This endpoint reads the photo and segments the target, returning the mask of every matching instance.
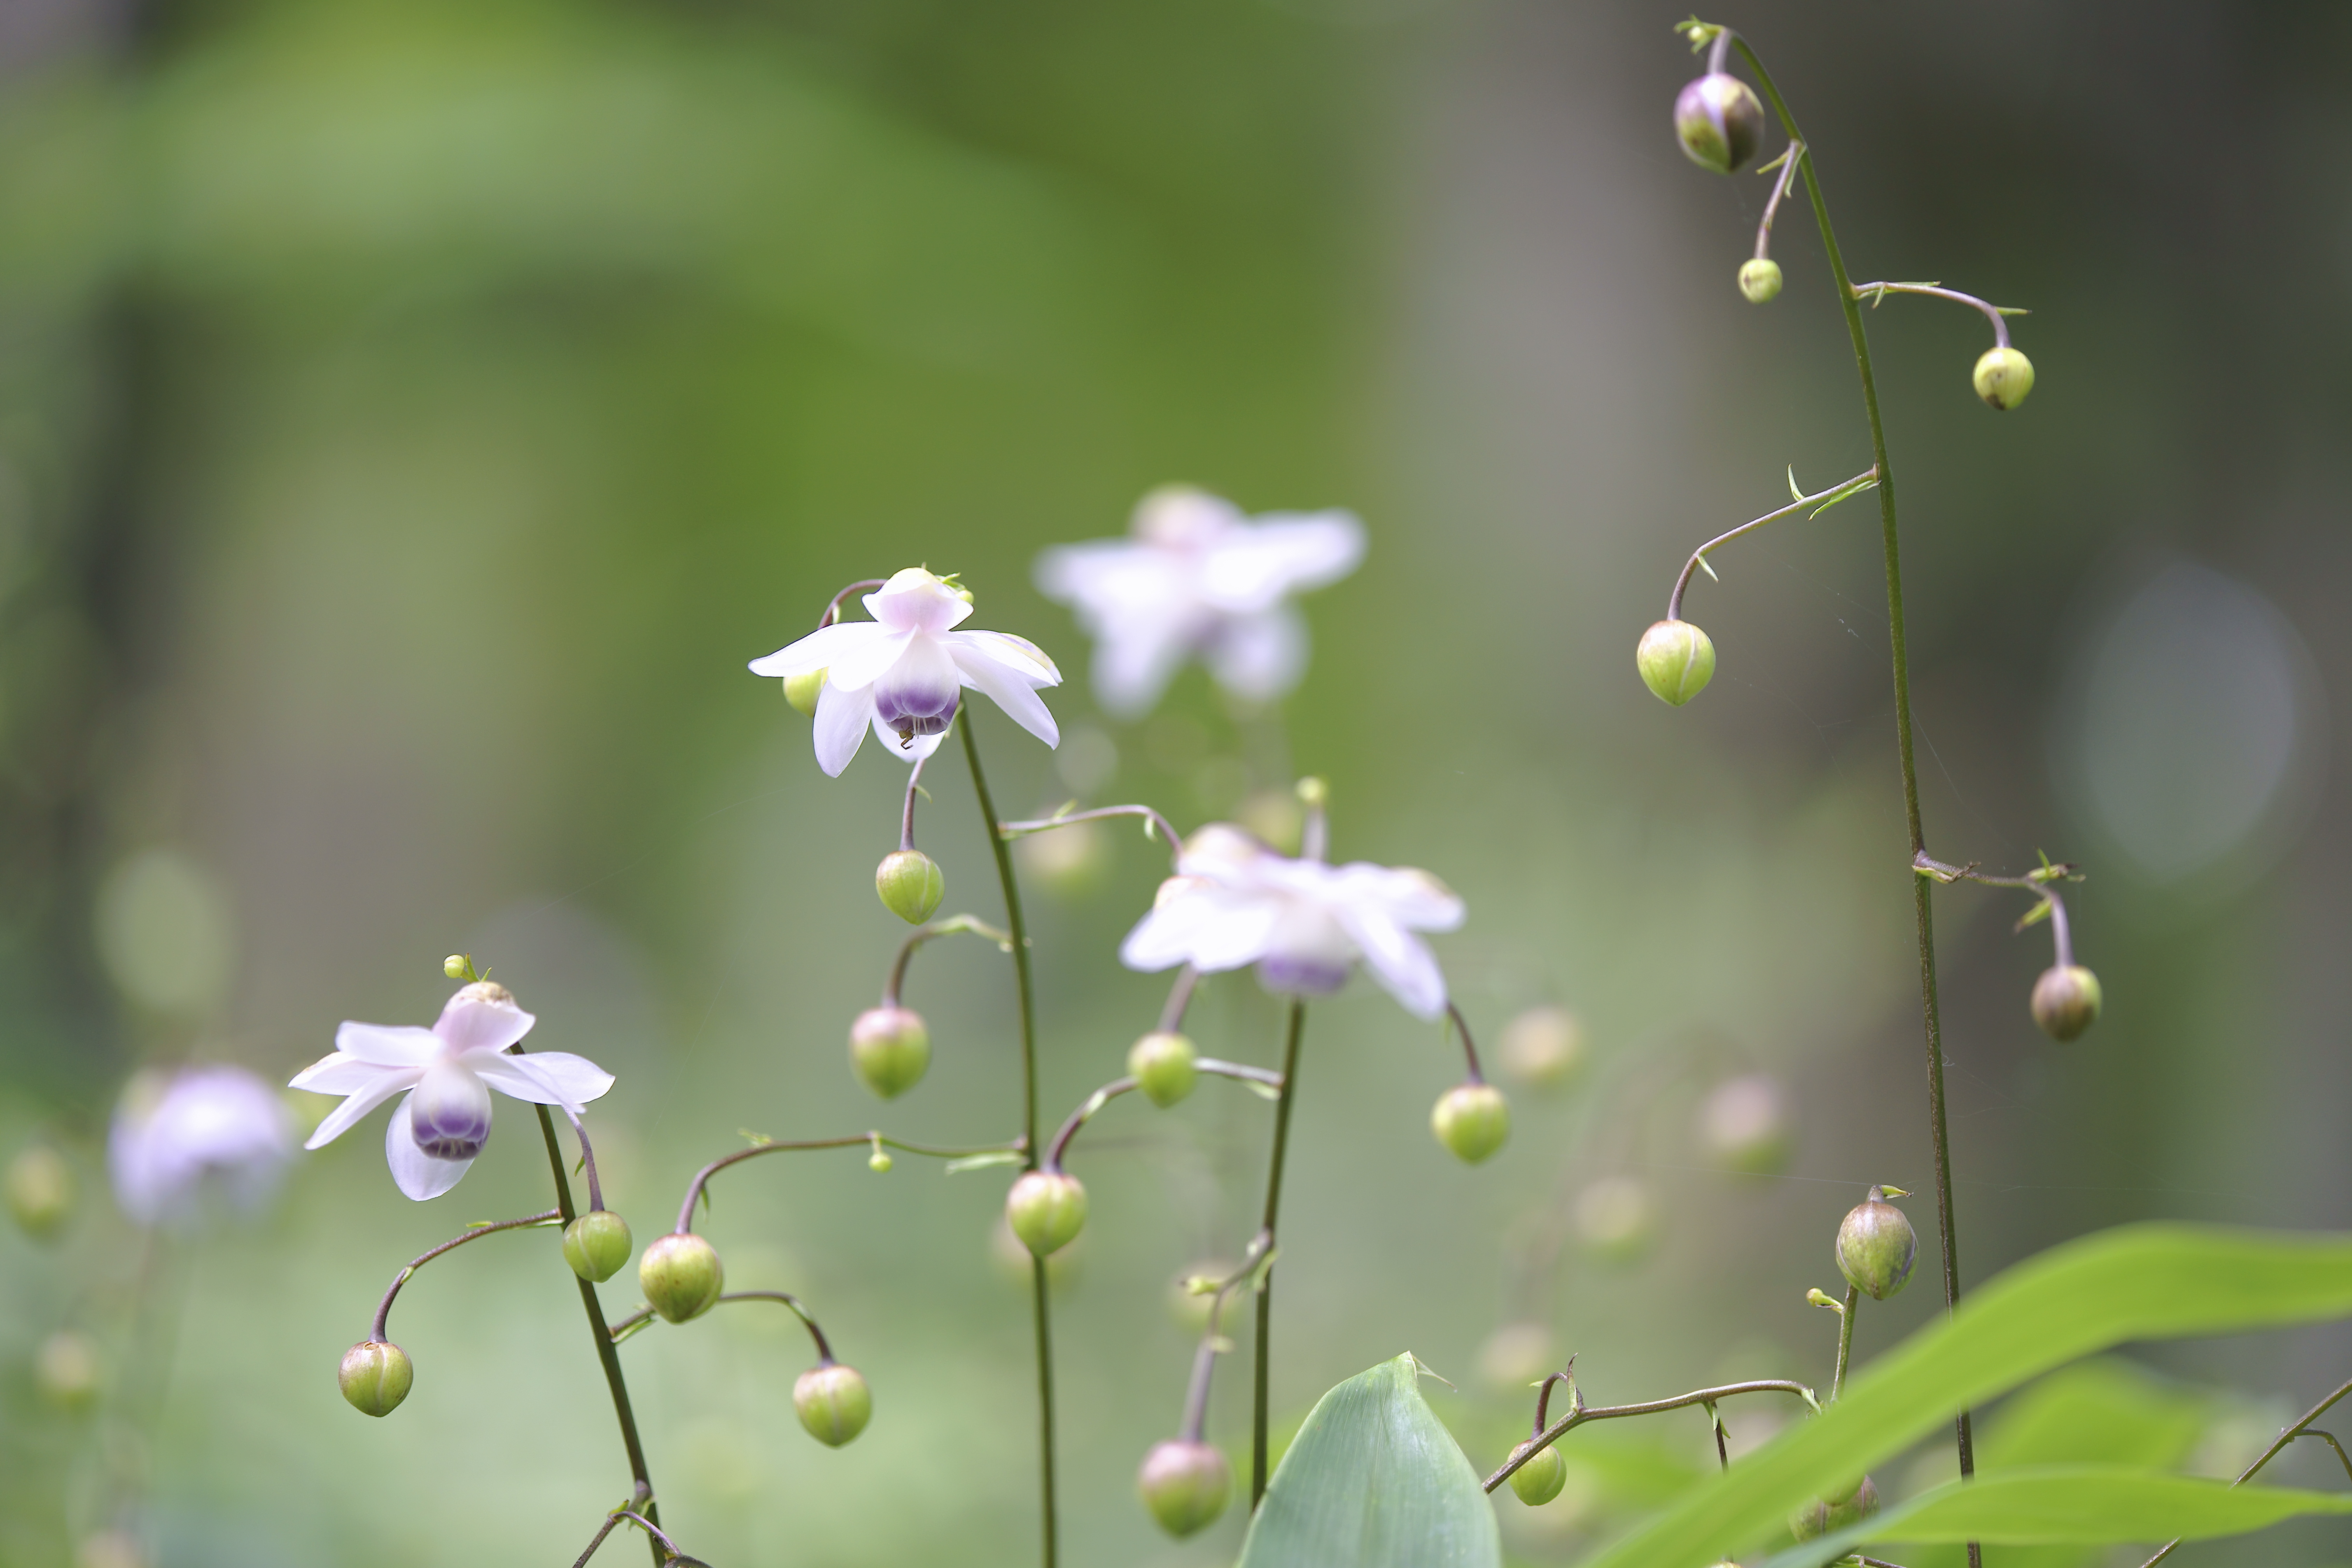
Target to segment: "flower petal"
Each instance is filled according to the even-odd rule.
[[[422,1076],[423,1068],[385,1068],[374,1083],[352,1093],[321,1121],[303,1145],[310,1151],[325,1146],[384,1101],[413,1088]]]
[[[894,574],[880,590],[864,596],[863,604],[877,622],[895,630],[919,630],[936,635],[948,631],[973,613],[971,604],[934,574],[922,568],[908,568]]]
[[[439,1196],[455,1186],[473,1163],[472,1159],[443,1160],[425,1153],[416,1143],[410,1121],[410,1100],[404,1099],[388,1121],[386,1138],[386,1159],[398,1188],[410,1198],[420,1202]]]
[[[877,712],[872,719],[872,731],[887,754],[906,764],[911,765],[930,756],[946,738],[946,731],[927,735],[917,735],[904,739],[884,723]]]
[[[1230,614],[1264,612],[1289,595],[1327,584],[1351,573],[1364,555],[1365,535],[1361,522],[1350,512],[1337,510],[1312,514],[1268,513],[1248,525],[1218,535],[1202,564],[1202,592],[1209,603]]]
[[[1336,896],[1346,902],[1376,906],[1405,929],[1425,931],[1451,931],[1461,925],[1466,910],[1462,899],[1432,874],[1414,868],[1388,868],[1367,862],[1352,862],[1331,873]]]
[[[874,712],[869,691],[862,688],[852,692],[844,690],[828,679],[820,691],[813,726],[815,757],[822,771],[829,776],[838,776],[856,754],[865,736],[866,725]]]
[[[451,1055],[480,1050],[499,1051],[521,1040],[535,1024],[535,1016],[523,1011],[510,1000],[498,1001],[478,994],[467,994],[475,987],[469,985],[450,997],[431,1032]]]
[[[1383,911],[1360,905],[1342,904],[1333,910],[1341,925],[1362,952],[1364,962],[1377,982],[1411,1012],[1425,1019],[1435,1020],[1445,1011],[1448,991],[1443,973],[1426,945],[1395,922]]]
[[[1120,959],[1128,967],[1150,973],[1190,961],[1206,973],[1243,967],[1263,956],[1275,931],[1279,908],[1273,902],[1238,898],[1213,886],[1184,889],[1158,905],[1131,930],[1119,949]]]
[[[1045,675],[1030,658],[1017,650],[980,638],[995,635],[954,633],[947,638],[946,647],[967,684],[986,694],[1024,728],[1052,747],[1058,745],[1058,728],[1053,716],[1034,689]],[[1058,671],[1054,671],[1052,682],[1058,683]]]
[[[389,1026],[346,1021],[339,1026],[335,1041],[337,1052],[362,1062],[388,1067],[423,1067],[443,1049],[443,1042],[432,1030],[413,1026]],[[298,1082],[292,1087],[308,1087]]]
[[[298,1074],[288,1083],[290,1088],[325,1095],[346,1096],[362,1091],[388,1072],[399,1073],[410,1070],[359,1060],[339,1050],[327,1056]]]
[[[1219,626],[1204,649],[1205,661],[1217,682],[1234,695],[1254,701],[1266,701],[1292,690],[1305,672],[1307,660],[1307,638],[1303,616],[1292,606],[1284,603],[1261,612],[1231,617]]]
[[[917,634],[876,626],[877,636],[856,646],[826,668],[826,682],[854,691],[868,687],[898,666],[908,656],[911,645],[919,639]]]
[[[894,635],[890,628],[867,622],[846,622],[823,627],[765,657],[751,661],[748,667],[756,676],[784,678],[809,674],[823,669],[876,642],[887,640]]]
[[[517,1057],[470,1052],[462,1061],[493,1089],[510,1097],[533,1103],[560,1106],[575,1111],[608,1091],[616,1079],[586,1058],[565,1052],[535,1052]]]

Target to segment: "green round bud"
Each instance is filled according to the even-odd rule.
[[[865,1011],[854,1021],[850,1035],[850,1057],[856,1073],[871,1091],[887,1100],[913,1087],[924,1076],[929,1058],[929,1042],[925,1021],[910,1008],[885,1006]]]
[[[807,716],[814,717],[827,672],[822,669],[807,674],[784,678],[782,682],[785,698],[792,707]]]
[[[1880,1505],[1874,1481],[1866,1474],[1849,1492],[1836,1498],[1813,1498],[1790,1515],[1787,1522],[1791,1533],[1798,1541],[1808,1541],[1853,1526],[1876,1515]]]
[[[1706,1152],[1715,1162],[1748,1175],[1776,1173],[1787,1162],[1792,1141],[1786,1097],[1776,1080],[1765,1074],[1746,1074],[1723,1081],[1706,1097],[1700,1112],[1700,1133]]]
[[[1505,1026],[1499,1045],[1501,1065],[1517,1080],[1537,1089],[1551,1090],[1568,1088],[1581,1075],[1588,1058],[1587,1040],[1580,1022],[1565,1008],[1546,1005],[1528,1009],[1516,1016]]]
[[[1475,1164],[1485,1161],[1504,1144],[1509,1130],[1509,1110],[1503,1094],[1490,1084],[1477,1082],[1456,1085],[1440,1097],[1432,1112],[1431,1126],[1438,1141],[1465,1163]]]
[[[1694,699],[1708,683],[1716,668],[1716,655],[1710,638],[1693,624],[1679,620],[1661,620],[1647,628],[1637,647],[1637,667],[1644,683],[1661,700],[1677,708]]]
[[[802,1426],[814,1436],[829,1447],[840,1447],[855,1438],[866,1427],[872,1414],[871,1389],[859,1373],[848,1366],[829,1361],[801,1374],[793,1386],[793,1405]]]
[[[59,1152],[45,1145],[35,1145],[23,1150],[8,1165],[5,1178],[0,1180],[0,1193],[12,1217],[26,1233],[38,1239],[55,1235],[70,1215],[76,1191],[70,1169]]]
[[[444,959],[444,972],[446,976],[452,979],[466,980],[470,973],[470,961],[467,954],[454,952]]]
[[[919,850],[903,849],[886,856],[877,868],[876,883],[877,893],[884,906],[909,924],[920,924],[936,911],[944,895],[944,878],[938,865]]]
[[[1774,299],[1782,290],[1783,276],[1780,267],[1769,258],[1759,257],[1743,263],[1738,273],[1738,286],[1743,296],[1750,302],[1760,304]]]
[[[1156,1031],[1140,1037],[1128,1053],[1128,1071],[1138,1079],[1140,1089],[1155,1105],[1164,1109],[1180,1102],[1192,1091],[1197,1080],[1197,1052],[1192,1042],[1180,1033]]]
[[[1687,83],[1676,98],[1674,113],[1675,132],[1684,151],[1694,162],[1715,172],[1727,174],[1745,165],[1754,154],[1764,132],[1764,110],[1753,89],[1738,78],[1723,72],[1712,72]]]
[[[1069,1243],[1082,1230],[1087,1213],[1087,1196],[1082,1183],[1064,1171],[1036,1170],[1024,1173],[1010,1189],[1006,1202],[1006,1219],[1013,1233],[1035,1258],[1045,1258]]]
[[[413,1384],[413,1365],[402,1348],[386,1342],[368,1341],[353,1346],[342,1358],[338,1373],[340,1388],[346,1401],[362,1413],[381,1418],[403,1403]]]
[[[2103,1005],[2102,986],[2094,973],[2079,964],[2050,967],[2038,979],[2032,993],[2031,1010],[2037,1024],[2049,1036],[2059,1042],[2070,1042],[2080,1037],[2098,1017]]]
[[[1916,1258],[1918,1238],[1904,1212],[1885,1201],[1882,1188],[1874,1185],[1863,1203],[1849,1212],[1839,1227],[1834,1248],[1839,1268],[1851,1285],[1881,1301],[1899,1292],[1906,1285]]]
[[[891,1155],[882,1149],[877,1148],[870,1153],[868,1162],[869,1169],[877,1173],[886,1173],[893,1168],[894,1162]]]
[[[2032,390],[2036,375],[2030,359],[2013,348],[1999,347],[1986,352],[1976,363],[1972,382],[1978,395],[1993,409],[2005,411],[2020,405]]]
[[[724,1287],[724,1268],[714,1247],[703,1237],[692,1232],[676,1232],[660,1237],[645,1250],[639,1265],[639,1286],[648,1304],[665,1320],[673,1323],[686,1321],[704,1312],[717,1300]]]
[[[1147,1454],[1138,1472],[1138,1492],[1160,1528],[1178,1539],[1191,1536],[1215,1521],[1223,1512],[1230,1496],[1232,1482],[1231,1468],[1221,1450],[1202,1442],[1173,1438],[1156,1444]]]
[[[1511,1487],[1522,1502],[1529,1506],[1540,1506],[1549,1502],[1561,1492],[1567,1479],[1567,1467],[1556,1446],[1550,1446],[1538,1452],[1509,1477]],[[1513,1453],[1514,1458],[1528,1448],[1528,1443],[1522,1443]]]
[[[95,1401],[100,1385],[100,1367],[96,1345],[85,1335],[69,1329],[51,1333],[40,1345],[35,1357],[34,1380],[37,1390],[49,1404],[69,1412],[84,1409]]]
[[[565,1260],[581,1278],[598,1284],[616,1275],[628,1260],[634,1248],[630,1228],[621,1215],[600,1208],[580,1215],[564,1229],[562,1247]]]

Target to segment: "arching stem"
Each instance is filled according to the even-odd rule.
[[[1276,1108],[1262,1230],[1271,1247],[1276,1236],[1281,1194],[1305,1017],[1305,1002],[1294,997],[1289,1009],[1280,1095]],[[1269,1270],[1260,1288],[1257,1301],[1253,1401],[1252,1508],[1254,1511],[1264,1497],[1268,1471],[1269,1422],[1269,1373],[1273,1276]],[[1319,809],[1319,802],[1310,803],[1310,811]]]
[[[512,1229],[546,1226],[560,1220],[559,1211],[549,1210],[530,1216],[472,1226],[467,1231],[419,1255],[398,1272],[380,1302],[373,1321],[370,1339],[383,1342],[388,1337],[388,1315],[402,1288],[423,1265],[455,1248],[486,1236]]]

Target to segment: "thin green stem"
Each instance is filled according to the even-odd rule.
[[[1481,1484],[1489,1494],[1545,1447],[1550,1447],[1573,1428],[1591,1422],[1633,1417],[1685,1408],[1694,1405],[1712,1405],[1730,1396],[1759,1393],[1784,1393],[1811,1401],[1812,1392],[1801,1384],[1785,1380],[1755,1380],[1702,1389],[1666,1399],[1616,1406],[1587,1406],[1580,1394],[1573,1396],[1571,1413],[1540,1430]]]
[[[971,706],[966,702],[958,721],[981,815],[997,868],[1004,900],[1016,979],[1024,1079],[1023,1146],[1029,1170],[1038,1167],[1037,1110],[1038,1095],[1034,991],[1025,924],[1010,851],[1010,841],[993,807],[977,746]],[[1045,1258],[1032,1257],[1033,1310],[1038,1389],[1043,1568],[1055,1568],[1057,1558],[1055,1398],[1050,1311]]]
[[[1288,1016],[1280,1097],[1277,1100],[1262,1232],[1271,1247],[1276,1236],[1305,1016],[1304,1000],[1293,999]],[[1252,1508],[1255,1511],[1265,1493],[1268,1473],[1269,1390],[1272,1277],[1270,1268],[1258,1289],[1254,1375],[1252,1479]]]
[[[635,1486],[635,1496],[650,1520],[658,1524],[659,1516],[618,1352],[593,1284],[583,1278],[575,1277],[621,1432]],[[541,1105],[535,1107],[550,1162],[560,1217],[567,1226],[577,1215],[550,1109]],[[659,1545],[648,1539],[656,1568],[665,1561]]]
[[[1900,569],[1896,489],[1888,453],[1861,307],[1837,242],[1819,181],[1817,158],[1809,143],[1802,174],[1853,347],[1878,480],[1898,747],[1910,856],[1916,858],[1925,850],[1915,752],[1905,608]],[[1930,881],[1906,867],[1913,895],[1919,965],[1942,1269],[1948,1311],[1956,1308],[1959,1289]],[[1806,141],[1765,67],[1744,37],[1734,41],[1772,104],[1785,132],[1793,142]],[[1955,1419],[1958,1467],[1964,1479],[1974,1473],[1970,1414],[1963,1409]],[[1980,1550],[1971,1542],[1969,1551],[1971,1568],[1980,1568]]]
[[[1858,1288],[1850,1284],[1840,1316],[1840,1334],[1830,1401],[1833,1405],[1840,1396],[1849,1363],[1854,1320],[1860,1293]]]
[[[2352,1392],[2352,1381],[2335,1389],[2288,1427],[2231,1483],[2233,1488],[2244,1484],[2259,1472],[2294,1440],[2306,1432],[2314,1422]],[[2142,1564],[2142,1568],[2154,1568],[2182,1542],[2178,1537],[2164,1545]],[[2347,1470],[2352,1470],[2352,1460],[2347,1460]]]

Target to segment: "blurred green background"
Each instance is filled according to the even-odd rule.
[[[1582,1016],[1596,1065],[1575,1093],[1517,1096],[1511,1146],[1468,1171],[1425,1131],[1450,1053],[1366,983],[1311,1010],[1277,1299],[1276,1415],[1405,1348],[1460,1385],[1428,1389],[1483,1466],[1526,1415],[1480,1363],[1498,1326],[1538,1321],[1597,1400],[1655,1396],[1727,1374],[1828,1376],[1832,1226],[1873,1180],[1931,1190],[1874,509],[1865,501],[1733,547],[1689,602],[1722,654],[1714,690],[1674,711],[1641,690],[1631,653],[1693,543],[1869,461],[1837,307],[1801,211],[1779,226],[1789,292],[1759,310],[1733,290],[1768,183],[1693,169],[1668,134],[1682,9],[1488,0],[12,0],[0,21],[0,1157],[46,1139],[76,1160],[83,1210],[55,1245],[0,1236],[0,1563],[62,1564],[120,1502],[163,1565],[569,1562],[626,1478],[554,1238],[498,1238],[433,1266],[394,1315],[417,1389],[381,1424],[346,1409],[330,1374],[399,1262],[463,1225],[543,1205],[543,1162],[516,1106],[457,1194],[414,1205],[384,1173],[377,1120],[297,1166],[267,1215],[142,1247],[104,1196],[105,1121],[138,1064],[230,1059],[279,1079],[329,1049],[337,1021],[429,1022],[446,951],[472,951],[541,1018],[534,1043],[589,1054],[621,1078],[595,1111],[611,1199],[650,1238],[698,1164],[755,1133],[994,1141],[1018,1130],[1010,976],[982,942],[927,951],[908,992],[933,1026],[931,1077],[882,1110],[844,1060],[902,931],[867,891],[903,776],[868,750],[838,782],[816,772],[803,721],[741,665],[799,635],[839,584],[918,562],[964,574],[983,626],[1025,634],[1062,662],[1063,763],[983,705],[977,731],[1006,810],[1142,797],[1188,827],[1307,770],[1332,780],[1336,854],[1431,868],[1470,906],[1439,952],[1482,1034],[1538,1001]],[[2088,1228],[2155,1214],[2302,1226],[2347,1224],[2347,865],[2331,691],[2343,684],[2347,306],[2342,6],[2032,4],[1735,7],[1805,121],[1857,277],[1933,278],[2017,304],[2039,388],[2006,416],[1969,395],[1980,320],[1915,299],[1870,318],[1902,488],[1929,841],[1948,860],[2084,859],[2076,939],[2109,1004],[2091,1036],[2053,1047],[2025,1014],[2047,947],[2008,894],[1938,895],[1965,1278]],[[857,1152],[766,1160],[719,1179],[709,1226],[737,1284],[801,1291],[877,1390],[876,1426],[839,1453],[806,1440],[787,1408],[806,1343],[757,1312],[644,1334],[626,1352],[667,1518],[715,1563],[1033,1561],[1026,1309],[990,1256],[1004,1173],[869,1172]],[[1132,1498],[1132,1467],[1176,1423],[1190,1349],[1168,1282],[1255,1228],[1265,1108],[1213,1084],[1175,1112],[1120,1101],[1079,1145],[1096,1215],[1060,1300],[1067,1563],[1223,1563],[1242,1521],[1171,1546]],[[1371,532],[1363,570],[1310,600],[1314,664],[1279,715],[1235,716],[1195,670],[1140,724],[1096,715],[1071,620],[1028,585],[1040,547],[1117,532],[1146,489],[1181,479],[1259,509],[1354,507]],[[1165,862],[1125,830],[1078,876],[1033,879],[1048,1116],[1114,1075],[1164,990],[1112,956]],[[2216,1470],[2352,1368],[2352,1334],[2336,1329],[2161,1351],[2100,1385],[2165,1454]],[[1515,1553],[1555,1562],[1700,1472],[1708,1441],[1696,1418],[1584,1439],[1563,1501],[1505,1515]],[[1709,1089],[1749,1070],[1786,1085],[1794,1150],[1778,1177],[1739,1177],[1696,1130]],[[1001,910],[966,781],[945,753],[919,826],[958,910]],[[1242,975],[1210,984],[1193,1017],[1204,1050],[1270,1061],[1278,1011]],[[61,1324],[101,1345],[109,1390],[97,1413],[45,1407],[29,1366]],[[1614,1261],[1575,1240],[1578,1195],[1611,1177],[1643,1184],[1652,1245]],[[177,895],[142,967],[98,931],[158,866]],[[1860,1320],[1865,1354],[1933,1315],[1928,1262],[1914,1289]],[[2313,1525],[2200,1559],[2308,1561],[2352,1534]],[[1246,1444],[1246,1353],[1222,1371],[1211,1436]]]

